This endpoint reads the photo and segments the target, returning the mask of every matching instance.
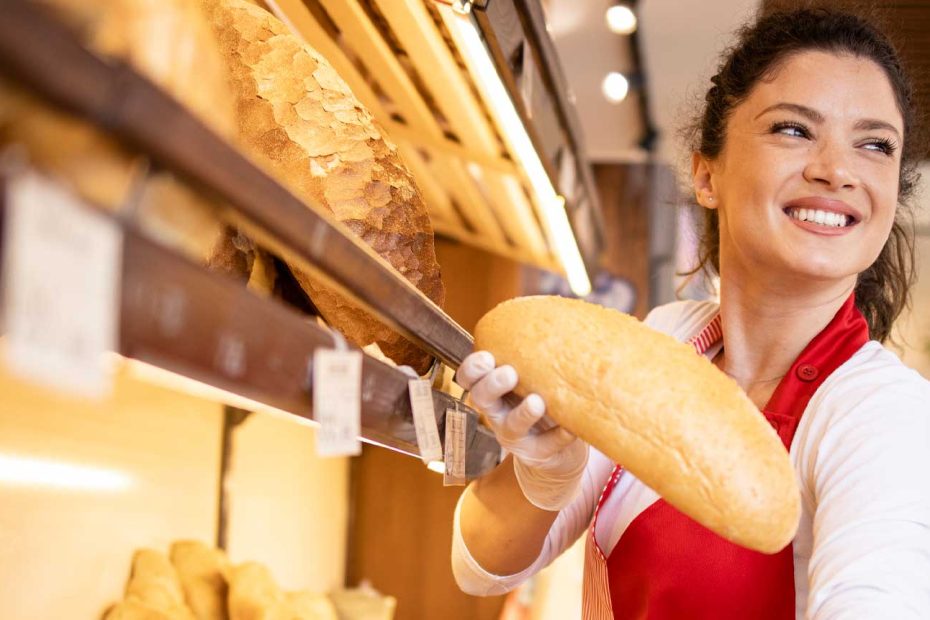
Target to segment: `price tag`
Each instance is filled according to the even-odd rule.
[[[431,384],[428,379],[413,379],[408,382],[408,387],[415,427],[417,442],[423,462],[427,464],[432,461],[442,460],[443,456],[433,404]]]
[[[466,484],[465,466],[466,460],[466,440],[467,418],[466,413],[456,409],[447,409],[445,419],[445,446],[444,461],[445,465],[444,480],[444,486],[462,486]]]
[[[357,351],[329,349],[318,349],[314,352],[312,374],[314,419],[321,425],[316,434],[317,440],[317,451],[320,456],[334,456],[357,455],[361,452],[360,436],[362,352]]]
[[[52,181],[33,173],[26,173],[11,179],[8,189],[3,255],[4,326],[7,335],[6,362],[14,372],[52,387],[91,397],[104,397],[112,387],[111,366],[103,353],[117,349],[119,276],[121,272],[122,232],[115,222],[83,205],[77,197]]]

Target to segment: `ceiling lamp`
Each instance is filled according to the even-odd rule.
[[[609,29],[616,34],[627,35],[631,34],[636,30],[637,24],[637,19],[635,14],[631,8],[624,4],[615,4],[607,9],[606,14],[606,21]]]
[[[622,102],[627,96],[630,87],[628,79],[621,73],[617,72],[610,72],[605,77],[602,83],[602,91],[606,99],[610,102],[616,104]]]

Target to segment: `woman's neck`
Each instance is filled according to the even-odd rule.
[[[762,408],[798,356],[815,336],[826,327],[852,292],[855,285],[855,280],[828,283],[814,287],[793,286],[775,288],[774,283],[755,279],[745,279],[722,277],[720,310],[722,325],[724,349],[714,360],[715,365],[736,380],[758,407]]]

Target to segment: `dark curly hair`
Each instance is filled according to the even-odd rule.
[[[726,137],[726,124],[732,110],[749,96],[752,89],[759,81],[768,78],[790,55],[811,50],[850,54],[872,60],[882,68],[892,87],[904,124],[904,141],[901,160],[898,206],[890,235],[875,262],[859,275],[855,290],[857,306],[868,322],[871,338],[884,342],[889,337],[894,321],[909,304],[910,290],[915,281],[914,227],[908,203],[914,192],[919,177],[917,165],[923,149],[911,82],[891,41],[871,20],[861,16],[828,8],[798,8],[791,10],[776,10],[762,15],[756,22],[739,29],[737,42],[725,52],[698,116],[684,132],[692,150],[712,160],[720,154]],[[704,209],[704,229],[700,240],[697,268],[683,275],[692,275],[698,272],[719,273],[719,218],[716,210]]]

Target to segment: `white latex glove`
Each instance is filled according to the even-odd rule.
[[[514,367],[506,365],[495,368],[494,356],[486,351],[476,351],[465,358],[456,373],[456,381],[465,389],[470,390],[471,402],[485,413],[489,423],[501,446],[513,454],[514,472],[525,498],[539,508],[552,511],[561,510],[575,498],[581,488],[581,478],[588,459],[588,446],[565,429],[557,427],[538,433],[532,426],[545,415],[545,403],[538,394],[530,394],[517,406],[512,408],[502,401],[502,397],[518,385],[518,377]]]

